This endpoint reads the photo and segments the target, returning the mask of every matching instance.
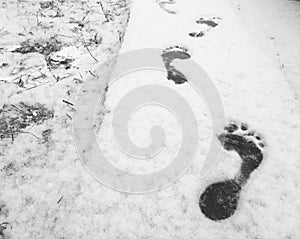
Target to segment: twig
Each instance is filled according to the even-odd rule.
[[[87,46],[85,46],[92,58],[97,62],[99,61],[92,55],[92,54]]]
[[[96,77],[95,73],[94,75],[89,69],[89,73],[94,77]]]
[[[59,204],[63,198],[64,197],[63,194],[57,202],[57,204]]]
[[[83,22],[90,12],[90,10],[88,10],[85,15],[82,19],[81,21]]]
[[[103,13],[106,20],[107,21],[105,21],[101,24],[108,22],[109,22],[109,17],[108,19],[107,14],[105,10],[104,9],[103,5],[101,1],[99,1],[99,3],[101,7]]]
[[[67,117],[71,120],[72,120],[72,117],[68,114],[66,114]]]
[[[16,92],[16,94],[19,94],[25,91],[33,89],[47,84],[48,83],[50,82],[44,82],[46,83],[42,83],[38,85],[33,86],[28,88],[24,88],[24,90],[19,90],[21,91]]]
[[[63,102],[69,105],[74,106],[74,104],[67,101],[63,99],[62,102]]]
[[[36,16],[37,21],[37,25],[38,27],[40,23],[39,20],[38,15],[39,13],[37,11]]]
[[[20,133],[30,134],[31,135],[38,139],[42,140],[43,139],[37,136],[32,133],[24,131],[20,131]]]
[[[15,105],[13,103],[12,106],[13,107],[15,108],[26,115],[28,115],[28,113],[27,113]]]
[[[68,36],[63,34],[56,34],[56,36],[61,36],[69,38],[74,38],[72,36]]]

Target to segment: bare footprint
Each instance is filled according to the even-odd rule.
[[[173,15],[177,14],[177,12],[173,10],[172,11],[169,7],[170,5],[174,5],[176,2],[173,0],[166,1],[156,0],[156,1],[159,5],[161,9],[162,9],[168,13]]]
[[[225,127],[224,132],[218,137],[220,141],[223,145],[224,149],[228,151],[234,151],[238,153],[242,160],[241,169],[238,175],[236,175],[236,180],[240,181],[243,185],[249,178],[251,174],[261,163],[263,159],[263,152],[264,144],[262,141],[262,137],[253,130],[249,130],[248,125],[244,124],[238,125],[235,123],[231,123]]]
[[[196,23],[200,25],[198,30],[189,33],[189,36],[194,37],[202,37],[213,28],[214,28],[219,25],[221,18],[215,17],[210,18],[204,17],[202,17],[197,20],[196,19]]]
[[[212,220],[222,220],[228,218],[233,215],[237,208],[240,194],[242,188],[247,182],[252,172],[257,169],[263,160],[263,152],[264,144],[260,136],[254,131],[249,130],[247,124],[242,124],[230,123],[225,127],[224,132],[217,137],[223,145],[223,148],[228,151],[235,151],[240,157],[242,161],[241,166],[234,179],[221,181],[213,184],[207,187],[200,197],[199,204],[201,210],[204,215]]]
[[[225,180],[227,181],[219,182],[215,183],[206,188],[205,192],[201,196],[199,201],[199,205],[202,212],[206,217],[212,220],[222,220],[228,218],[233,215],[237,207],[241,189],[241,186],[234,180]]]
[[[187,80],[183,73],[182,73],[174,68],[171,64],[174,59],[180,59],[182,60],[187,59],[191,57],[186,48],[178,46],[173,46],[175,47],[171,47],[164,50],[161,56],[162,56],[163,61],[167,70],[167,78],[168,80],[172,80],[176,83],[174,84],[182,84],[187,81]]]

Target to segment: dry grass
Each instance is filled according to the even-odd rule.
[[[5,104],[2,109],[0,109],[0,139],[7,138],[12,138],[12,141],[19,133],[29,133],[24,130],[29,127],[36,125],[42,124],[44,121],[53,117],[53,111],[49,110],[43,105],[39,103],[32,105],[27,104],[23,102],[15,105],[13,104],[9,105]]]
[[[18,48],[12,51],[14,53],[28,54],[29,53],[38,53],[42,54],[46,56],[50,55],[53,52],[61,51],[62,45],[55,37],[51,37],[48,41],[42,41],[42,40],[37,42],[29,40],[27,40],[21,43],[21,47]]]

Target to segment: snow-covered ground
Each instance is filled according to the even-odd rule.
[[[300,116],[298,99],[300,70],[299,51],[299,26],[300,6],[298,2],[282,0],[242,1],[234,0],[230,1],[178,0],[173,4],[150,0],[133,0],[130,6],[130,18],[123,42],[123,37],[128,17],[127,3],[119,1],[103,1],[104,14],[98,2],[85,0],[81,2],[69,0],[43,3],[36,1],[14,1],[1,3],[0,48],[0,90],[2,94],[0,105],[16,105],[20,102],[44,104],[55,113],[53,118],[25,129],[31,134],[19,134],[13,139],[7,137],[1,140],[0,183],[0,231],[3,238],[238,238],[299,238],[300,234],[300,163],[299,124]],[[167,72],[147,71],[128,74],[109,87],[106,97],[102,127],[98,133],[98,142],[112,163],[121,169],[136,173],[148,173],[163,167],[171,161],[180,143],[179,122],[171,113],[160,107],[150,106],[142,108],[133,115],[128,129],[133,141],[142,147],[149,143],[148,133],[152,125],[159,124],[164,128],[167,136],[166,146],[154,160],[142,161],[132,160],[115,145],[110,125],[113,109],[124,95],[130,90],[149,83],[169,87],[184,97],[195,113],[200,132],[198,157],[181,178],[167,188],[148,194],[129,194],[115,191],[100,184],[88,173],[80,161],[72,137],[72,118],[74,106],[65,102],[74,103],[77,91],[96,65],[117,54],[121,46],[120,53],[142,48],[158,48],[163,49],[178,45],[184,47],[195,61],[206,71],[219,91],[227,119],[246,123],[261,136],[265,144],[263,163],[253,173],[250,180],[243,188],[237,209],[232,217],[218,222],[208,219],[201,213],[198,203],[200,196],[208,185],[221,180],[233,178],[240,166],[240,158],[233,152],[223,151],[213,171],[207,177],[202,178],[201,169],[211,138],[222,132],[212,132],[209,111],[203,99],[187,83],[176,85],[165,77]],[[202,20],[212,20],[217,26],[201,25]],[[25,47],[34,53],[19,54]],[[35,48],[23,44],[28,38]],[[105,16],[111,17],[107,23]]]

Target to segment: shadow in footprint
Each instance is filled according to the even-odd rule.
[[[228,151],[235,151],[240,157],[242,161],[240,169],[233,180],[227,180],[215,183],[207,187],[200,197],[199,202],[200,209],[205,216],[212,220],[216,221],[226,219],[233,215],[237,208],[240,195],[243,185],[245,185],[250,177],[251,173],[260,165],[263,159],[263,149],[264,145],[261,141],[261,137],[256,134],[256,132],[248,130],[248,126],[245,124],[238,125],[233,122],[225,127],[224,131],[218,138],[222,144],[224,149]]]
[[[220,220],[225,219],[231,216],[235,211],[237,207],[239,197],[241,188],[241,186],[233,180],[227,180],[227,181],[215,183],[209,186],[201,196],[200,201],[200,207],[204,215],[212,220]]]
[[[183,73],[182,73],[174,68],[171,64],[174,59],[182,59],[180,60],[188,59],[191,57],[187,50],[187,49],[184,48],[179,46],[176,46],[168,48],[167,49],[163,51],[162,55],[161,55],[166,69],[167,71],[167,79],[175,82],[175,84],[182,84],[186,82],[187,82],[187,80]]]

